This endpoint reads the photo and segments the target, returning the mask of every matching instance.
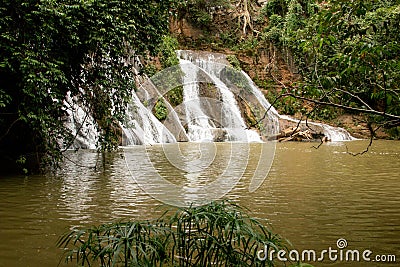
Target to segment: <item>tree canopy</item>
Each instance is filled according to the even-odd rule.
[[[134,85],[134,74],[132,70],[132,57],[136,54],[150,54],[155,52],[163,36],[168,33],[168,24],[172,0],[162,0],[146,1],[142,0],[124,1],[102,0],[34,0],[30,1],[4,0],[0,6],[0,149],[3,158],[22,163],[28,158],[35,158],[36,162],[56,164],[60,160],[62,147],[68,147],[73,137],[70,130],[65,127],[63,119],[69,107],[65,101],[67,97],[86,107],[96,121],[101,132],[99,146],[103,149],[111,149],[117,144],[115,130],[118,121],[122,121],[126,104]],[[64,139],[64,144],[59,143]]]

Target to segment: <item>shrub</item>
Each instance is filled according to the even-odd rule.
[[[74,261],[81,266],[140,266],[275,266],[274,262],[269,260],[263,261],[258,260],[257,253],[260,249],[275,250],[286,249],[285,243],[280,236],[274,234],[257,220],[249,216],[238,206],[228,201],[216,201],[204,206],[196,207],[180,208],[171,216],[163,215],[159,220],[140,222],[121,222],[101,225],[82,230],[77,229],[62,236],[58,242],[59,247],[67,248],[66,261]]]
[[[155,115],[157,119],[161,121],[166,119],[168,115],[168,110],[163,99],[161,98],[159,98],[156,103],[154,107],[154,115]]]
[[[234,55],[228,55],[226,58],[229,63],[230,63],[233,68],[239,71],[241,71],[241,66],[240,62],[236,56]]]
[[[175,107],[181,104],[182,104],[183,100],[183,86],[178,86],[173,89],[168,91],[168,92],[166,95],[166,96],[168,100],[171,104],[174,108]]]

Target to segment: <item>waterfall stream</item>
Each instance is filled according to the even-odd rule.
[[[248,142],[259,142],[272,139],[279,133],[279,120],[295,123],[299,121],[288,116],[279,114],[266,99],[261,91],[244,71],[237,71],[230,67],[225,55],[216,53],[181,50],[176,52],[181,64],[175,67],[180,71],[175,71],[179,77],[175,77],[181,84],[183,102],[178,106],[172,106],[165,93],[169,90],[156,88],[170,78],[167,74],[165,78],[161,75],[154,84],[150,79],[141,79],[151,81],[146,86],[142,86],[136,91],[132,93],[132,100],[127,109],[126,122],[121,126],[122,132],[122,139],[121,144],[125,146],[133,145],[163,143],[170,143],[182,141],[200,142],[225,141]],[[94,148],[98,135],[93,119],[85,113],[81,107],[77,107],[70,112],[67,126],[77,137],[73,147],[88,148]],[[317,132],[323,133],[330,141],[341,141],[354,139],[346,130],[315,122],[308,122],[306,126]],[[157,100],[162,100],[168,113],[168,117],[162,121],[158,120],[153,112]],[[304,126],[306,122],[299,122]]]
[[[151,110],[147,109],[139,99],[136,94],[133,94],[131,104],[128,105],[127,112],[127,120],[125,125],[121,126],[123,131],[122,145],[137,145],[144,144],[167,143],[173,143],[177,141],[170,131],[151,113]]]
[[[302,125],[313,130],[315,132],[319,132],[323,134],[328,140],[333,142],[346,141],[354,140],[355,138],[352,137],[349,132],[348,133],[345,129],[338,127],[333,127],[329,125],[315,122],[307,121],[307,123],[304,121],[300,121],[300,125]],[[292,122],[298,125],[299,121],[299,120],[286,115],[279,115],[280,119]]]
[[[183,81],[183,100],[185,104],[186,119],[189,139],[189,141],[212,141],[213,137],[212,130],[215,126],[211,124],[207,115],[203,111],[201,105],[201,100],[199,96],[199,88],[197,83],[197,79],[198,69],[192,66],[189,61],[184,60],[180,59],[181,68],[185,74]]]
[[[180,65],[185,74],[183,89],[184,101],[186,107],[186,111],[190,141],[199,141],[206,140],[215,141],[218,129],[223,131],[224,137],[221,141],[261,142],[260,136],[256,131],[248,129],[242,116],[234,95],[229,89],[218,77],[221,70],[221,64],[209,64],[211,60],[206,61],[201,59],[197,59],[192,62],[186,59],[180,59]],[[210,83],[214,85],[218,91],[220,97],[220,101],[211,100],[206,97],[201,96],[199,90],[199,71],[204,72],[210,79]],[[203,101],[208,103],[214,110],[210,113],[215,113],[215,109],[221,109],[219,117],[212,114],[207,114],[201,107]],[[217,128],[216,124],[220,125]],[[219,135],[218,139],[222,138]]]
[[[88,111],[86,111],[74,101],[68,93],[67,99],[64,102],[65,106],[69,108],[65,110],[67,114],[67,119],[64,123],[67,129],[69,129],[71,133],[75,138],[71,144],[66,144],[68,145],[67,149],[75,149],[79,148],[88,149],[95,149],[97,140],[99,136],[96,128],[96,124],[93,118]]]

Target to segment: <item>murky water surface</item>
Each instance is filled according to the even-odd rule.
[[[354,157],[346,153],[346,144],[351,151],[362,151],[367,145],[366,141],[326,144],[316,151],[310,143],[293,143],[277,144],[274,161],[268,177],[255,192],[249,193],[249,186],[254,170],[257,166],[262,144],[252,144],[246,147],[251,153],[244,153],[243,144],[209,144],[209,148],[194,144],[169,145],[167,155],[161,146],[148,147],[145,154],[140,152],[144,148],[134,147],[107,157],[102,161],[94,151],[70,152],[68,158],[80,165],[67,161],[59,174],[27,177],[17,176],[0,177],[0,266],[57,266],[63,252],[55,246],[58,237],[69,229],[125,219],[145,219],[156,218],[167,207],[144,191],[131,174],[137,177],[149,177],[148,181],[154,190],[158,188],[148,168],[143,168],[144,159],[152,163],[153,169],[168,181],[182,189],[186,201],[198,201],[202,195],[197,189],[214,182],[222,175],[228,175],[224,179],[234,187],[225,197],[235,200],[241,205],[250,209],[253,215],[266,220],[276,232],[288,239],[298,251],[309,249],[321,251],[330,247],[337,249],[336,242],[339,238],[347,239],[348,249],[371,250],[374,254],[395,255],[400,264],[400,142],[375,141],[370,152],[358,157]],[[349,263],[327,262],[313,264],[317,266],[397,266],[393,264],[355,262]],[[170,158],[174,151],[185,159],[178,166]],[[247,167],[246,171],[234,166],[243,166],[244,161]],[[209,161],[196,161],[205,157],[212,157]],[[126,154],[129,159],[130,169],[126,164]],[[163,187],[159,187],[160,194],[164,194]],[[244,174],[240,181],[236,176]],[[231,166],[227,172],[226,166]],[[193,168],[199,172],[193,173]]]

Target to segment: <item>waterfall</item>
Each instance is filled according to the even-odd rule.
[[[267,111],[262,127],[263,127],[263,131],[261,134],[272,136],[279,133],[279,121],[289,121],[297,124],[299,121],[288,116],[279,114],[266,99],[263,94],[250,78],[247,73],[241,70],[241,74],[246,80],[250,94],[244,90],[240,91],[240,93],[245,94],[247,99],[255,106],[254,110],[257,110],[257,104],[261,104],[263,110]],[[301,121],[300,126],[309,128],[317,133],[321,133],[329,140],[334,142],[338,141],[342,141],[355,140],[345,129],[338,127],[333,127],[326,124],[308,121],[308,122]],[[182,57],[186,57],[194,61],[212,77],[219,76],[220,69],[216,68],[215,62],[221,62],[222,64],[226,64],[226,59],[225,55],[219,54],[208,54],[207,60],[201,60],[201,57],[205,57],[200,53],[200,60],[197,52],[187,51],[180,51],[178,54]],[[220,79],[214,80],[216,81],[221,93],[226,92],[231,93],[232,87],[228,87],[224,84],[219,84]],[[223,101],[229,101],[227,97]],[[233,105],[231,101],[231,105]]]
[[[121,125],[123,146],[162,143],[171,143],[183,141],[200,142],[225,141],[248,142],[257,142],[274,139],[279,133],[280,120],[298,124],[298,120],[285,115],[281,115],[274,109],[248,75],[243,71],[237,71],[230,67],[225,55],[216,53],[181,50],[176,52],[181,64],[165,74],[168,70],[163,70],[157,78],[137,77],[138,88],[132,92],[131,103],[127,106],[126,121]],[[76,138],[70,148],[94,148],[98,137],[95,120],[79,106],[67,97],[66,103],[71,107],[67,110],[68,116],[66,126]],[[318,133],[324,134],[329,140],[334,141],[353,140],[351,136],[346,130],[315,122],[308,122],[307,127]],[[182,86],[183,103],[173,107],[165,94],[175,87]],[[166,119],[160,122],[153,113],[156,102],[161,99],[164,103],[168,114]],[[301,127],[306,127],[304,122],[300,122]],[[171,78],[176,83],[170,84]],[[135,73],[140,73],[135,69]]]
[[[257,102],[261,104],[262,108],[267,112],[266,116],[266,122],[264,122],[265,132],[271,134],[272,136],[278,134],[279,132],[279,120],[280,116],[273,106],[269,103],[263,94],[260,90],[254,83],[247,73],[245,73],[242,69],[241,73],[245,78],[247,81],[251,89],[251,96],[255,97]]]
[[[221,95],[221,100],[228,109],[227,110],[228,113],[223,113],[224,123],[225,127],[227,130],[229,138],[228,141],[239,141],[260,142],[261,140],[259,134],[255,131],[246,129],[247,127],[242,117],[241,113],[234,95],[230,89],[219,78],[221,70],[219,64],[206,64],[213,61],[209,60],[205,62],[200,60],[199,65],[208,73],[218,89]]]
[[[277,111],[275,109],[266,99],[263,94],[260,90],[254,83],[248,75],[248,74],[243,71],[241,71],[241,73],[247,80],[250,86],[251,86],[252,92],[257,99],[265,109],[269,111],[269,115],[272,116],[270,117],[275,119],[280,116],[279,115]]]
[[[147,109],[139,99],[135,93],[133,93],[131,103],[128,105],[127,110],[126,120],[125,124],[121,126],[123,132],[122,145],[126,146],[133,145],[151,144],[160,143],[172,143],[177,142],[175,138],[170,132],[151,112],[151,110]]]
[[[189,141],[212,141],[213,139],[212,128],[216,127],[211,125],[208,117],[203,111],[201,107],[201,100],[199,96],[199,88],[197,83],[198,69],[191,65],[190,61],[180,59],[181,70],[182,69],[184,73],[183,86],[183,100],[185,104],[185,110]]]
[[[305,121],[300,121],[300,125],[304,127],[311,128],[314,132],[318,132],[323,134],[327,139],[333,142],[354,140],[355,138],[352,137],[349,132],[342,128],[338,127],[333,127],[329,125],[315,122],[307,121],[307,126]],[[280,115],[280,119],[292,122],[298,125],[299,121],[299,120],[286,115]]]
[[[256,131],[248,129],[242,115],[234,95],[232,91],[219,79],[221,72],[226,65],[217,62],[225,57],[218,57],[210,53],[207,58],[195,57],[190,53],[184,53],[187,51],[178,51],[177,53],[180,58],[180,64],[184,74],[184,101],[186,109],[186,117],[190,141],[212,140],[250,142],[261,142],[260,136]],[[218,90],[220,100],[210,100],[209,98],[200,96],[199,87],[199,83],[205,81],[214,85]],[[208,115],[202,106],[205,101],[213,110]],[[225,135],[221,138],[221,132]],[[220,116],[215,116],[216,112]]]
[[[313,129],[316,132],[320,132],[324,134],[327,138],[329,140],[334,142],[339,141],[344,141],[355,140],[345,129],[338,127],[333,127],[326,124],[308,121],[307,123],[308,127]],[[280,115],[270,103],[266,100],[264,96],[257,86],[255,85],[251,79],[246,73],[242,71],[243,74],[249,82],[250,86],[251,84],[253,94],[257,97],[257,99],[263,106],[267,110],[269,110],[269,117],[275,120],[279,119],[289,121],[298,124],[299,120],[290,117],[286,115]],[[300,125],[306,126],[306,122],[302,121],[301,120]],[[274,125],[273,123],[269,125]]]
[[[176,142],[174,135],[148,110],[138,98],[136,94],[133,94],[131,103],[127,107],[125,124],[121,125],[122,133],[122,139],[121,143],[123,146],[160,143],[172,143]],[[65,125],[71,132],[75,139],[69,147],[71,149],[75,149],[79,148],[86,149],[96,149],[96,145],[99,135],[96,127],[96,123],[91,115],[85,111],[82,107],[73,102],[69,97],[65,104],[70,107],[67,111],[68,116]]]
[[[71,99],[69,92],[64,103],[68,108],[66,111],[67,112],[67,116],[66,120],[63,124],[71,131],[71,135],[75,137],[71,144],[67,144],[67,149],[95,149],[97,140],[99,135],[96,128],[96,124],[93,118],[88,111],[86,111],[74,101]]]

